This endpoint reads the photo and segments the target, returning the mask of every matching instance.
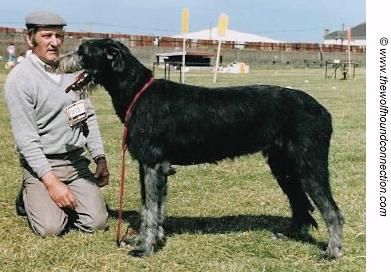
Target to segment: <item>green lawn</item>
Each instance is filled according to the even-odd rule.
[[[319,225],[319,230],[313,229],[311,233],[318,243],[314,244],[287,239],[275,239],[272,232],[287,232],[290,212],[287,200],[271,175],[265,160],[258,154],[242,157],[232,161],[223,161],[217,165],[201,165],[186,167],[178,167],[178,173],[169,179],[169,195],[167,205],[167,229],[169,234],[166,246],[152,257],[139,259],[128,257],[126,249],[118,249],[115,244],[115,232],[120,159],[121,125],[113,110],[110,97],[100,88],[91,95],[99,120],[111,171],[111,185],[103,189],[108,204],[113,211],[109,221],[110,229],[106,232],[89,234],[73,231],[62,237],[39,238],[33,234],[24,218],[16,216],[14,200],[20,186],[21,179],[8,116],[4,101],[3,86],[6,74],[0,71],[0,223],[0,271],[339,271],[365,271],[365,69],[358,69],[355,80],[324,79],[324,69],[256,69],[245,75],[219,74],[217,84],[212,83],[213,73],[191,73],[186,76],[186,83],[207,86],[225,86],[263,83],[289,86],[306,91],[323,104],[333,115],[334,134],[332,138],[330,160],[331,184],[335,198],[345,217],[344,236],[344,257],[335,261],[322,260],[320,246],[327,242],[328,234],[318,211],[314,213]],[[128,222],[133,226],[137,220],[140,205],[137,165],[128,158],[125,197],[125,210]],[[173,75],[172,79],[177,81],[177,76]]]

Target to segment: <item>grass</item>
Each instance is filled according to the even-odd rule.
[[[287,232],[290,212],[287,200],[273,178],[263,158],[258,154],[242,157],[232,161],[227,160],[215,165],[199,165],[179,168],[177,174],[170,178],[167,208],[167,229],[169,234],[166,246],[152,257],[139,259],[128,257],[126,249],[118,249],[114,244],[120,159],[121,125],[113,110],[109,97],[101,88],[91,95],[97,112],[111,171],[111,185],[102,189],[108,204],[114,211],[109,221],[109,231],[90,234],[72,231],[63,237],[53,237],[42,239],[33,234],[24,218],[16,216],[14,200],[20,186],[21,178],[7,111],[5,107],[3,89],[6,73],[0,71],[0,211],[0,271],[339,271],[365,271],[365,69],[359,69],[355,80],[325,80],[323,69],[256,69],[245,75],[219,74],[217,84],[212,84],[212,73],[191,73],[186,76],[186,83],[207,86],[223,86],[253,84],[273,84],[301,89],[309,93],[326,106],[333,116],[334,133],[332,138],[330,160],[331,183],[335,198],[347,220],[344,229],[344,257],[335,261],[322,260],[320,251],[329,237],[318,211],[314,215],[321,227],[310,231],[318,243],[312,244],[289,239],[274,239],[273,232]],[[125,210],[129,224],[133,227],[137,220],[140,201],[137,168],[135,163],[128,158],[125,198]],[[175,73],[171,79],[177,80]]]

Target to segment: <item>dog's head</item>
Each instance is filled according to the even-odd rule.
[[[97,40],[89,40],[85,41],[81,44],[76,52],[79,58],[79,62],[81,67],[85,70],[93,75],[98,75],[98,77],[102,77],[102,73],[106,74],[104,75],[115,73],[123,73],[125,69],[125,58],[128,57],[124,55],[130,54],[128,48],[120,42],[109,39],[101,39]]]
[[[74,83],[66,89],[68,90],[80,90],[84,89],[86,85],[91,85],[91,81],[95,84],[101,84],[108,78],[112,78],[116,74],[123,74],[126,68],[125,64],[125,60],[131,56],[127,47],[120,42],[109,39],[98,39],[94,40],[87,40],[83,42],[75,52],[60,57],[58,61],[58,73],[68,73],[83,70],[85,71],[79,75]]]

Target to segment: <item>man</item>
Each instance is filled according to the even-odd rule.
[[[26,18],[26,24],[27,28],[26,39],[31,51],[22,62],[15,67],[9,74],[4,87],[6,104],[10,115],[13,134],[23,173],[23,183],[20,199],[24,207],[29,223],[34,232],[43,237],[50,235],[59,235],[63,233],[71,226],[87,232],[106,228],[108,215],[103,197],[99,187],[107,185],[109,176],[101,137],[96,117],[89,99],[80,99],[77,94],[73,92],[66,94],[64,89],[72,83],[76,75],[62,75],[54,73],[56,60],[64,38],[63,28],[66,24],[63,18],[50,12],[39,11],[29,14]],[[85,147],[97,164],[95,175],[91,173],[88,167],[90,161],[85,154]],[[19,212],[23,211],[23,207],[18,207]]]

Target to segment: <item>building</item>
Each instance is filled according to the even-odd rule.
[[[348,45],[348,37],[347,30],[339,30],[331,32],[330,33],[327,29],[325,32],[324,39],[324,44],[329,44]],[[352,28],[351,29],[351,45],[364,46],[366,45],[366,23],[364,22]]]

